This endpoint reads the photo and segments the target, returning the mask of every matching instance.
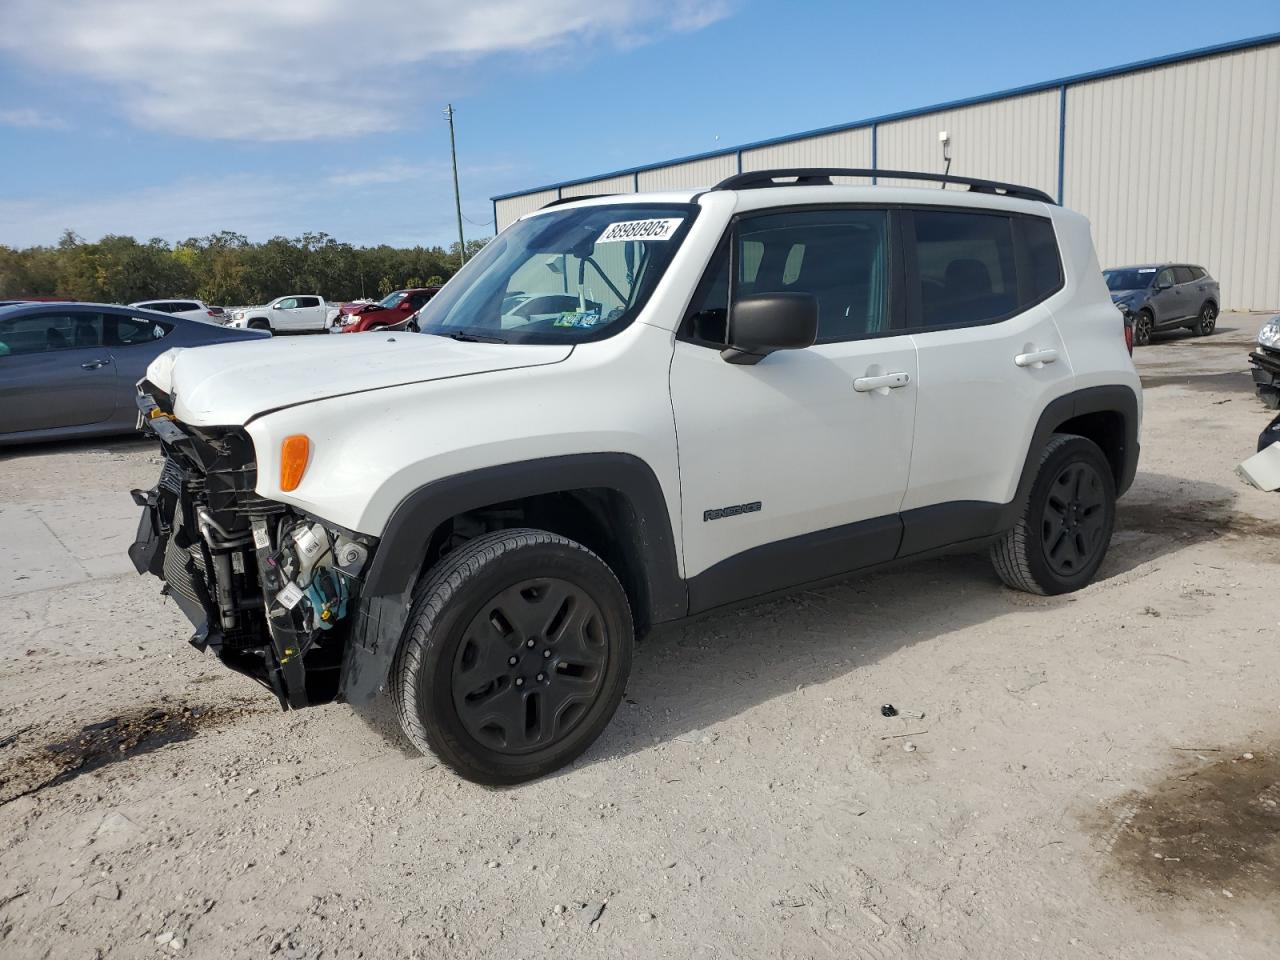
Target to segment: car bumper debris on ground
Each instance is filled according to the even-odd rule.
[[[987,559],[927,561],[658,631],[641,645],[622,710],[600,740],[572,768],[513,790],[484,790],[432,765],[403,743],[389,711],[338,706],[285,714],[255,684],[187,645],[190,623],[129,564],[138,508],[118,491],[153,486],[160,451],[143,439],[14,449],[0,458],[0,591],[6,612],[0,631],[0,956],[255,956],[690,956],[1273,957],[1280,938],[1280,789],[1276,625],[1265,620],[1280,563],[1280,499],[1239,482],[1233,472],[1267,424],[1246,364],[1256,319],[1225,314],[1213,339],[1171,335],[1137,354],[1146,389],[1142,461],[1098,581],[1073,595],[1043,598],[998,589]]]

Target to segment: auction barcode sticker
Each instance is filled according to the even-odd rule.
[[[597,239],[596,243],[631,241],[667,241],[683,222],[683,218],[661,218],[657,219],[617,222],[609,224]]]

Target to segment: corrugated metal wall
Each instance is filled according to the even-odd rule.
[[[1185,260],[1205,266],[1220,282],[1225,306],[1238,309],[1280,308],[1280,110],[1280,48],[1274,45],[1067,88],[1064,202],[1090,217],[1100,259],[1105,266],[1156,260]]]
[[[536,210],[558,197],[558,190],[552,189],[496,201],[494,205],[497,231],[500,231],[513,222],[526,214]]]
[[[1059,92],[1043,92],[880,124],[877,130],[877,168],[943,173],[944,165],[939,133],[946,130],[951,140],[952,174],[1012,182],[1037,187],[1056,197],[1059,129]],[[879,179],[880,184],[913,185],[909,182]]]
[[[634,175],[627,174],[622,176],[600,179],[564,187],[561,192],[564,197],[604,194],[629,193],[634,191]]]
[[[810,138],[771,145],[742,151],[742,168],[744,172],[774,168],[801,167],[872,167],[872,133],[869,127]]]
[[[1222,282],[1224,308],[1280,309],[1280,93],[1280,45],[1271,43],[1101,78],[1066,81],[1065,137],[1059,87],[740,150],[742,171],[799,166],[838,166],[942,172],[939,131],[951,135],[952,173],[1033,185],[1056,197],[1061,175],[1065,204],[1089,216],[1103,266],[1154,260],[1185,260],[1203,265]],[[738,171],[738,150],[562,188],[564,196],[620,192],[671,190],[706,187]],[[555,189],[496,201],[498,229],[556,197]]]
[[[640,191],[652,191],[675,190],[710,186],[736,173],[737,169],[736,154],[730,154],[639,172],[638,177]]]

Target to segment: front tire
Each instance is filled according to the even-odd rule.
[[[247,326],[251,329],[262,330],[273,332],[268,321],[261,319],[250,320]]]
[[[1198,336],[1207,336],[1213,333],[1216,327],[1216,320],[1218,313],[1216,305],[1211,302],[1206,302],[1202,307],[1195,324],[1193,328]]]
[[[1046,445],[1023,512],[1014,527],[992,547],[991,558],[997,573],[1007,586],[1029,593],[1055,595],[1077,590],[1090,583],[1105,557],[1114,526],[1116,497],[1115,484],[1109,463],[1098,446],[1086,438],[1067,434],[1055,434]]]
[[[405,735],[423,752],[433,755],[466,779],[489,785],[512,784],[542,776],[571,762],[591,744],[610,721],[620,701],[631,664],[634,630],[628,599],[611,569],[585,546],[557,535],[536,529],[511,529],[480,536],[449,553],[430,571],[417,590],[404,639],[391,673],[392,694]]]

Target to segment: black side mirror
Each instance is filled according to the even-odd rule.
[[[813,345],[817,337],[818,303],[812,294],[783,292],[745,296],[734,301],[729,316],[729,344],[720,354],[727,363],[754,365],[775,350],[802,349]]]

